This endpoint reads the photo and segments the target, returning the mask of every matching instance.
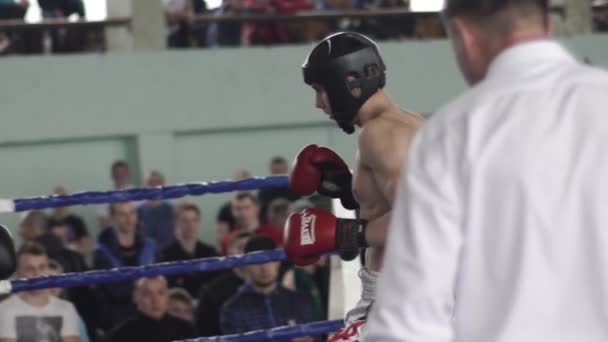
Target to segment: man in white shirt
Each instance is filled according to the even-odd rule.
[[[58,298],[52,295],[50,290],[45,289],[18,293],[12,295],[7,299],[0,303],[0,342],[79,342],[79,317],[73,305],[69,302]],[[48,257],[43,247],[35,243],[25,243],[17,253],[17,277],[22,278],[33,278],[48,275]]]
[[[551,26],[548,13],[548,0],[448,0],[445,15],[461,69],[472,88],[433,116],[418,133],[411,148],[407,169],[402,175],[390,224],[384,269],[377,286],[377,300],[369,319],[367,341],[397,342],[412,341],[498,342],[579,341],[591,342],[608,341],[608,193],[608,123],[608,73],[583,65],[551,38]]]

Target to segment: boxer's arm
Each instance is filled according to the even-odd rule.
[[[393,342],[410,341],[453,341],[453,314],[456,282],[464,236],[462,230],[462,198],[466,196],[464,192],[461,160],[463,153],[459,145],[463,145],[460,136],[452,135],[446,130],[426,132],[428,126],[420,131],[412,145],[406,172],[401,175],[389,230],[382,272],[377,282],[376,299],[367,323],[367,339],[371,341]]]
[[[359,139],[359,154],[361,162],[371,173],[378,189],[379,189],[385,200],[392,208],[399,179],[407,158],[410,142],[415,132],[413,128],[408,132],[399,131],[398,134],[393,134],[393,128],[386,126],[386,123],[367,125],[362,132]],[[384,247],[386,239],[387,230],[390,222],[391,215],[391,211],[389,211],[381,216],[370,220],[366,227],[366,241],[372,247]]]

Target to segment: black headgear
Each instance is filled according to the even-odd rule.
[[[385,85],[385,74],[386,68],[376,44],[369,38],[361,34],[348,32],[341,32],[329,36],[316,45],[307,58],[303,65],[304,82],[310,85],[314,83],[323,86],[328,95],[332,110],[332,117],[344,131],[349,134],[354,132],[353,121],[362,105],[375,93]],[[360,96],[355,97],[351,90],[358,88],[361,90]]]

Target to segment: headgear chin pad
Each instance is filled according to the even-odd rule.
[[[354,132],[354,119],[360,109],[369,98],[385,85],[385,76],[386,68],[376,44],[369,38],[361,34],[348,32],[341,32],[329,36],[317,44],[308,56],[302,67],[305,84],[316,84],[321,85],[327,93],[332,110],[332,117],[344,131],[349,134]]]

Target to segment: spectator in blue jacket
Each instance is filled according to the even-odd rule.
[[[278,283],[279,269],[280,265],[277,261],[258,265],[251,265],[244,267],[246,281],[239,289],[222,307],[220,321],[223,334],[243,333],[249,331],[261,329],[269,329],[281,326],[307,323],[316,320],[312,298],[306,294],[286,289]],[[247,242],[245,246],[245,253],[273,249],[277,246],[271,238],[264,236],[256,236]],[[315,341],[315,337],[305,337],[295,340],[299,342],[308,342]]]
[[[138,217],[138,221],[142,223],[144,229],[145,235],[155,240],[158,246],[161,250],[174,242],[176,238],[174,232],[174,208],[172,204],[164,200],[149,200],[140,205],[137,210]],[[145,180],[146,187],[154,188],[165,186],[165,176],[156,170],[147,173]]]
[[[144,236],[138,229],[138,223],[135,205],[131,202],[111,204],[109,208],[112,226],[105,228],[99,235],[97,242],[97,247],[94,253],[94,269],[107,269],[130,266],[139,266],[154,263],[157,252],[156,243],[151,239]],[[99,301],[99,325],[102,330],[106,331],[118,323],[125,321],[129,316],[135,313],[135,307],[132,302],[131,297],[133,290],[133,285],[131,281],[103,285],[98,288]]]

